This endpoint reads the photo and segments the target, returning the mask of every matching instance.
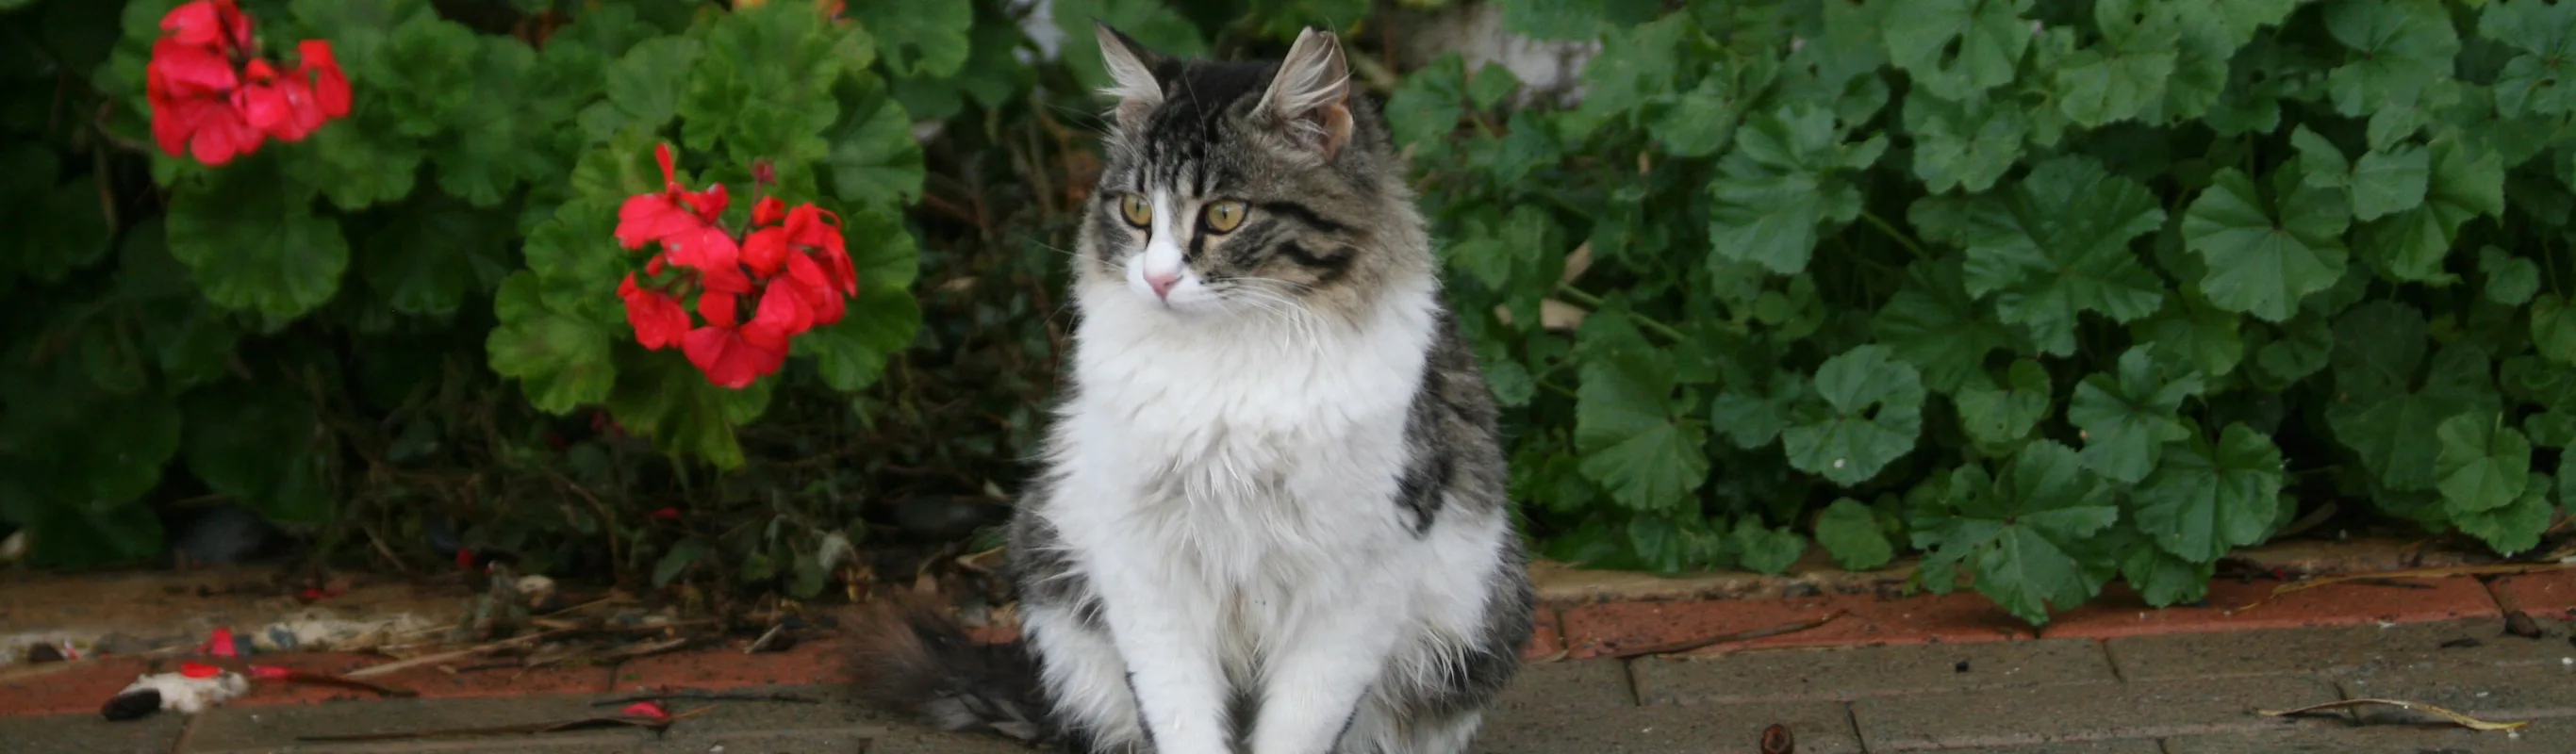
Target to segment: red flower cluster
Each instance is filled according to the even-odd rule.
[[[256,151],[267,137],[291,142],[301,140],[331,119],[346,116],[351,106],[351,88],[326,40],[305,40],[297,44],[298,64],[289,70],[256,55],[251,19],[231,0],[193,0],[170,11],[160,23],[166,35],[156,42],[147,70],[147,90],[156,142],[171,155],[191,155],[206,165],[220,165]]]
[[[749,235],[740,239],[718,223],[729,201],[722,183],[695,193],[677,184],[668,144],[656,146],[656,157],[667,182],[664,191],[630,197],[622,206],[615,238],[629,251],[657,242],[662,250],[645,264],[645,283],[631,272],[618,289],[640,344],[655,350],[677,345],[712,384],[739,389],[782,368],[790,339],[815,327],[837,322],[846,311],[846,299],[857,294],[857,280],[837,217],[808,203],[789,209],[777,197],[764,197],[754,204]],[[695,311],[705,324],[696,326],[680,298],[694,291]],[[649,281],[677,272],[659,285]]]

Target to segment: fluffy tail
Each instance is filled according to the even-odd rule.
[[[862,700],[882,709],[907,715],[949,732],[996,733],[1034,744],[1052,738],[1041,701],[1037,665],[1020,644],[992,645],[975,643],[943,610],[914,600],[897,599],[867,607],[847,632],[854,637],[854,673]]]

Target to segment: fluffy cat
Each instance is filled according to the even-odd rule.
[[[1533,599],[1506,494],[1507,474],[1491,394],[1440,293],[1437,263],[1386,125],[1372,105],[1352,95],[1338,38],[1310,28],[1277,64],[1167,59],[1104,25],[1096,33],[1113,85],[1103,172],[1080,227],[1072,296],[1079,313],[1069,387],[1042,452],[1046,467],[1020,500],[1008,537],[1024,640],[1012,647],[976,647],[934,612],[918,610],[865,631],[859,673],[872,699],[952,730],[987,730],[1059,741],[1072,751],[1132,754],[1455,754],[1468,750],[1485,709],[1514,673],[1532,627]]]

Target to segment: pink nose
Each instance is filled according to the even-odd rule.
[[[1178,271],[1165,274],[1148,272],[1144,276],[1145,281],[1158,298],[1167,298],[1170,291],[1178,282],[1181,276]]]

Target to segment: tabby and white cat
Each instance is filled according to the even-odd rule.
[[[1467,750],[1484,710],[1513,674],[1533,624],[1533,596],[1506,498],[1506,471],[1491,394],[1439,291],[1436,260],[1383,119],[1352,92],[1337,37],[1309,29],[1278,64],[1171,60],[1102,25],[1096,34],[1115,85],[1104,169],[1081,226],[1073,295],[1080,313],[1069,392],[1045,446],[1046,469],[1021,501],[1009,536],[1024,639],[1017,649],[976,648],[929,614],[871,633],[859,670],[874,699],[950,728],[1059,738],[1073,751],[1176,754],[1453,754]]]

